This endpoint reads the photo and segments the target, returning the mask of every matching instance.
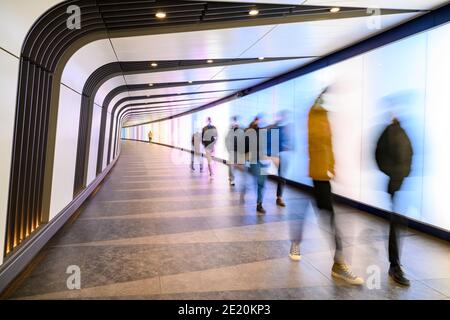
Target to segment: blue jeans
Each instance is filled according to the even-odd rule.
[[[257,187],[257,203],[260,204],[263,202],[263,197],[264,193],[265,183],[267,179],[267,175],[261,173],[263,166],[262,164],[258,162],[258,163],[254,164],[250,164],[250,170],[252,174],[255,178]]]

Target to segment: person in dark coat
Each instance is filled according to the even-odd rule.
[[[389,177],[389,182],[387,187],[387,191],[391,197],[393,211],[394,211],[394,202],[395,194],[401,187],[405,178],[409,176],[411,169],[413,151],[410,139],[404,129],[402,128],[398,119],[394,118],[391,124],[388,125],[382,133],[377,143],[375,155],[377,164],[380,170]],[[401,269],[398,237],[399,227],[404,224],[406,220],[402,218],[392,211],[390,219],[389,243],[388,247],[390,264],[389,275],[393,280],[402,285],[409,286],[410,282],[405,276],[403,270]]]

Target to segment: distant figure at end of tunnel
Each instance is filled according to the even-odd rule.
[[[148,132],[148,137],[150,144],[152,141],[153,134],[151,130]]]

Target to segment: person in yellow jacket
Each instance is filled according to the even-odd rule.
[[[308,117],[308,123],[309,167],[309,176],[315,181],[329,181],[334,175],[334,157],[333,153],[331,128],[328,119],[328,112],[321,104],[323,98],[319,97],[311,108]]]
[[[353,273],[350,268],[345,262],[343,252],[342,241],[335,223],[335,215],[332,204],[332,197],[330,180],[334,177],[334,157],[333,152],[331,127],[328,118],[328,112],[323,106],[323,96],[326,91],[325,89],[315,101],[309,112],[308,119],[309,169],[309,174],[313,181],[313,192],[317,207],[321,210],[326,211],[330,219],[330,226],[334,234],[335,250],[334,263],[332,269],[332,276],[343,280],[351,284],[358,285],[362,285],[365,281]],[[292,241],[290,255],[291,259],[297,261],[301,259],[299,246],[301,238],[301,233]]]

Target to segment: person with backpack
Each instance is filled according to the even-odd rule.
[[[202,130],[202,143],[204,147],[205,153],[207,160],[210,179],[213,179],[212,160],[213,154],[214,156],[215,145],[217,141],[218,136],[217,129],[216,127],[212,125],[212,121],[211,117],[207,117],[207,124]]]
[[[406,225],[406,220],[394,212],[395,202],[395,193],[400,190],[405,178],[409,176],[411,169],[413,151],[410,139],[404,129],[402,128],[399,120],[393,117],[392,121],[383,131],[378,140],[375,153],[376,162],[380,170],[389,177],[389,182],[387,187],[387,191],[391,197],[392,209],[390,216],[390,221],[389,242],[388,249],[390,266],[389,271],[389,276],[396,282],[405,286],[410,286],[410,281],[405,276],[400,264],[399,233],[401,225]]]

